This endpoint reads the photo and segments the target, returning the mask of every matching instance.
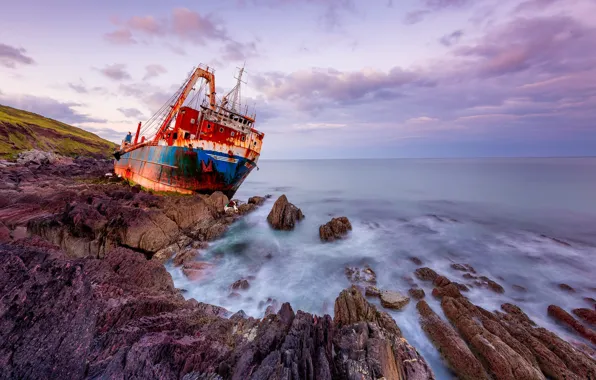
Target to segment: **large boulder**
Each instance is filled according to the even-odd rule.
[[[51,152],[47,152],[34,149],[29,151],[21,152],[17,157],[17,164],[28,165],[40,165],[49,164],[53,163],[58,160],[59,156]]]
[[[410,298],[396,291],[382,290],[380,293],[380,298],[382,306],[386,308],[400,310],[404,308],[409,302]]]
[[[297,222],[304,218],[302,211],[294,205],[290,203],[285,195],[281,195],[276,201],[272,209],[267,218],[267,220],[273,229],[280,230],[293,230]]]
[[[326,224],[319,227],[319,233],[321,241],[333,241],[345,237],[352,228],[351,224],[347,217],[337,217],[339,218],[334,218]]]

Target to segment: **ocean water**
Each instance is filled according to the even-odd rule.
[[[466,263],[503,286],[505,294],[474,288],[465,294],[474,303],[490,310],[498,310],[503,302],[516,303],[539,324],[570,340],[582,341],[547,317],[547,305],[556,304],[567,309],[590,306],[583,298],[596,296],[596,158],[538,158],[534,159],[425,159],[261,161],[259,171],[253,170],[235,197],[246,202],[249,196],[271,194],[272,198],[256,211],[233,225],[225,235],[200,254],[199,260],[214,263],[214,269],[210,276],[194,282],[186,278],[179,269],[167,264],[176,286],[185,290],[185,297],[222,306],[233,312],[241,310],[253,317],[263,317],[268,298],[291,303],[292,307],[313,313],[333,315],[334,301],[340,291],[350,285],[344,273],[345,267],[368,265],[376,272],[379,288],[407,292],[410,287],[405,277],[412,277],[427,294],[426,300],[439,315],[443,315],[439,303],[430,296],[432,285],[416,280],[413,272],[418,267],[408,258],[417,257],[427,266],[455,281],[466,283],[462,273],[449,268],[452,263]],[[438,354],[421,329],[413,299],[403,311],[389,311],[407,338],[431,364],[438,378],[451,378]],[[283,194],[307,216],[292,232],[273,231],[268,225],[266,218],[276,198]],[[346,240],[324,244],[319,240],[318,227],[336,216],[348,216],[354,229]],[[253,275],[249,289],[240,292],[240,298],[229,298],[231,284],[236,280]],[[569,294],[558,287],[559,282],[571,285],[577,291]],[[513,285],[527,287],[527,292],[516,290]]]

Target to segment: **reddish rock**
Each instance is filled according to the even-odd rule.
[[[579,322],[563,309],[555,305],[550,305],[548,308],[548,314],[555,319],[565,324],[569,327],[577,332],[578,334],[592,342],[594,344],[596,344],[596,332],[586,327]]]
[[[420,300],[424,298],[425,297],[425,293],[423,289],[417,288],[410,288],[408,292],[411,297],[417,300]]]
[[[434,281],[438,276],[438,274],[433,270],[429,268],[425,267],[421,268],[418,268],[414,273],[418,279],[425,281]]]
[[[468,279],[476,279],[479,277],[474,275],[473,275],[469,273],[465,273],[463,276],[463,278]]]
[[[247,203],[249,204],[242,204],[239,206],[238,207],[238,214],[243,215],[245,215],[255,210],[258,207],[254,204]]]
[[[173,264],[176,266],[180,266],[188,262],[193,260],[198,256],[199,252],[195,249],[191,248],[188,248],[183,250],[177,254],[176,255],[173,260]]]
[[[382,306],[386,308],[392,309],[399,310],[403,309],[409,302],[410,298],[396,291],[382,290],[380,294],[380,298]]]
[[[423,263],[421,259],[417,257],[409,257],[409,260],[413,262],[414,264],[418,265],[422,265]]]
[[[459,264],[453,263],[455,264],[451,264],[451,268],[455,270],[466,272],[476,273],[475,269],[471,266],[468,264]]]
[[[367,286],[365,289],[365,294],[366,296],[375,297],[379,297],[381,293],[381,292],[377,287],[373,286]]]
[[[286,196],[282,195],[275,202],[272,209],[267,218],[268,222],[273,229],[280,230],[294,230],[296,223],[303,219],[304,216],[301,210],[289,202]]]
[[[442,287],[450,284],[451,282],[449,279],[443,276],[439,276],[433,281],[433,285],[437,286],[438,287]]]
[[[203,280],[207,277],[212,276],[213,264],[206,262],[200,262],[194,261],[192,262],[186,262],[183,266],[182,272],[186,276],[193,281],[198,281]]]
[[[417,308],[421,318],[420,320],[422,328],[439,351],[449,366],[456,374],[461,379],[467,380],[488,379],[490,378],[479,361],[471,351],[463,340],[451,326],[440,318],[430,307],[424,300],[417,302]]]
[[[447,285],[442,287],[437,287],[433,289],[432,293],[433,297],[441,299],[442,298],[446,296],[449,297],[455,298],[462,297],[462,296],[459,289],[458,288],[454,283],[451,283]]]
[[[332,241],[344,238],[352,228],[351,224],[347,217],[337,217],[339,218],[334,218],[326,224],[319,227],[319,233],[321,241]]]
[[[376,274],[368,265],[363,268],[355,267],[346,267],[345,272],[346,276],[351,283],[355,284],[376,285],[377,281]]]
[[[512,288],[517,291],[522,292],[527,292],[527,289],[525,287],[518,285],[512,285]]]
[[[259,206],[263,204],[266,200],[266,198],[258,196],[254,196],[248,199],[248,204],[252,204],[256,206]]]
[[[245,279],[242,279],[238,280],[231,285],[231,289],[238,290],[245,290],[249,288],[250,286],[249,281]]]
[[[562,283],[558,285],[559,288],[563,290],[568,292],[573,293],[575,292],[575,289],[568,285],[569,284]]]
[[[0,223],[0,243],[7,242],[11,240],[10,234],[10,230],[1,222]]]
[[[596,326],[596,311],[590,309],[584,308],[573,309],[573,313],[588,323]]]

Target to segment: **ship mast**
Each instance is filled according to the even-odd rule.
[[[237,113],[241,113],[241,85],[242,83],[246,84],[246,82],[241,80],[245,69],[243,64],[242,68],[238,67],[239,71],[238,76],[234,78],[237,79],[237,83],[235,87],[227,94],[226,94],[222,100],[221,106],[225,107],[229,104],[231,105],[227,108],[231,111]]]
[[[215,78],[213,72],[207,68],[197,67],[183,87],[181,92],[172,105],[170,105],[170,109],[164,118],[152,142],[156,144],[158,140],[162,138],[169,125],[182,106],[199,78],[205,79],[209,84],[210,89],[209,100],[209,108],[215,111],[216,105]]]

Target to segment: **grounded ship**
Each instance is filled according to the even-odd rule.
[[[248,107],[241,113],[240,90],[244,68],[240,69],[236,86],[218,102],[216,98],[214,71],[207,66],[199,65],[191,73],[185,82],[163,107],[143,125],[139,123],[134,139],[130,132],[115,154],[115,173],[143,187],[156,191],[187,193],[211,193],[219,190],[231,199],[248,174],[256,167],[265,135],[254,128],[255,115],[248,116]],[[203,79],[200,87],[193,98],[188,98],[199,78]]]

